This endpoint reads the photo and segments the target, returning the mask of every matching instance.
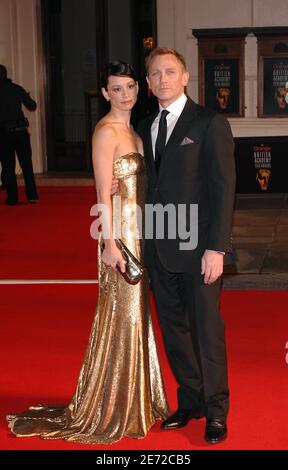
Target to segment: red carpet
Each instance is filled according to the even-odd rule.
[[[40,203],[33,205],[27,203],[23,188],[20,188],[20,201],[18,205],[10,207],[5,205],[5,193],[1,190],[0,197],[0,219],[1,223],[0,238],[0,279],[95,279],[97,275],[96,248],[97,244],[90,236],[90,225],[94,219],[90,215],[90,208],[95,202],[95,189],[91,187],[39,187]]]
[[[225,318],[227,335],[231,397],[231,410],[229,416],[229,438],[223,443],[214,447],[209,446],[203,439],[205,420],[190,422],[186,428],[171,432],[161,432],[159,422],[144,440],[133,440],[125,439],[111,446],[97,446],[97,449],[187,449],[191,450],[262,449],[288,449],[288,402],[287,398],[288,368],[285,358],[287,353],[286,344],[288,340],[288,292],[225,291],[222,296],[222,311]],[[1,412],[0,449],[95,449],[95,446],[86,446],[58,441],[47,441],[36,438],[17,438],[10,434],[4,419],[5,414],[15,411],[21,411],[31,404],[67,402],[73,393],[96,304],[97,286],[63,286],[0,286],[1,332],[0,342],[1,352]],[[169,400],[172,410],[176,405],[176,385],[167,363],[158,326],[155,321],[162,367]],[[25,208],[19,207],[18,214]],[[79,194],[85,194],[83,189]]]

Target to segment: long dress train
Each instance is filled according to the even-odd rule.
[[[101,248],[98,244],[99,294],[96,312],[75,392],[69,404],[56,406],[44,405],[33,406],[23,413],[7,415],[7,420],[13,433],[20,437],[38,435],[46,439],[64,439],[89,444],[110,444],[124,437],[144,438],[157,419],[166,418],[169,412],[159,364],[150,312],[148,280],[146,274],[137,285],[129,285],[120,273],[104,265],[101,261]],[[137,235],[139,228],[137,221],[137,205],[144,210],[145,190],[144,158],[138,153],[131,153],[114,160],[114,176],[119,180],[118,199],[113,196],[113,208],[121,200],[121,211],[113,210],[113,223],[120,224],[122,233],[121,239],[137,258],[143,262],[142,242]]]

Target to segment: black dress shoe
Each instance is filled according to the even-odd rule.
[[[18,201],[16,199],[16,201],[14,200],[6,199],[6,204],[10,206],[18,205],[17,204]]]
[[[199,419],[203,417],[204,417],[204,415],[201,411],[181,409],[179,409],[164,421],[161,425],[161,429],[164,430],[172,430],[180,428],[186,426],[191,419]]]
[[[227,426],[225,421],[224,420],[213,418],[215,419],[207,419],[206,427],[205,432],[205,438],[208,443],[212,444],[216,444],[221,442],[225,440],[227,436]]]

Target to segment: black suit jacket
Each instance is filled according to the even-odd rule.
[[[18,85],[13,83],[10,79],[2,79],[0,82],[0,124],[5,122],[20,119],[25,117],[22,110],[22,103],[28,110],[32,111],[36,110],[37,104],[30,96],[22,87]]]
[[[168,227],[165,223],[164,239],[155,239],[155,244],[147,239],[145,243],[145,260],[147,265],[153,263],[155,252],[155,248],[164,267],[170,272],[189,272],[195,269],[199,270],[201,258],[205,249],[209,249],[228,253],[232,251],[231,242],[232,213],[234,204],[235,176],[234,141],[228,121],[221,115],[211,110],[198,105],[188,98],[187,102],[181,115],[178,120],[165,149],[158,176],[156,172],[151,141],[151,126],[155,118],[156,114],[143,121],[139,127],[139,132],[143,140],[148,182],[146,203],[150,204],[173,205],[186,204],[188,215],[190,204],[198,204],[198,246],[192,250],[181,250],[179,245],[182,240],[177,235],[176,239],[168,239]],[[186,221],[187,230],[191,230],[189,216]]]

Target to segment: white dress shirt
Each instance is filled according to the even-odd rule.
[[[164,109],[170,112],[169,113],[166,118],[167,124],[167,132],[166,145],[168,141],[179,118],[184,108],[187,101],[187,96],[183,93],[179,98],[166,108],[164,108],[159,104],[159,112],[154,121],[151,127],[151,134],[153,153],[155,159],[155,148],[161,114]]]

